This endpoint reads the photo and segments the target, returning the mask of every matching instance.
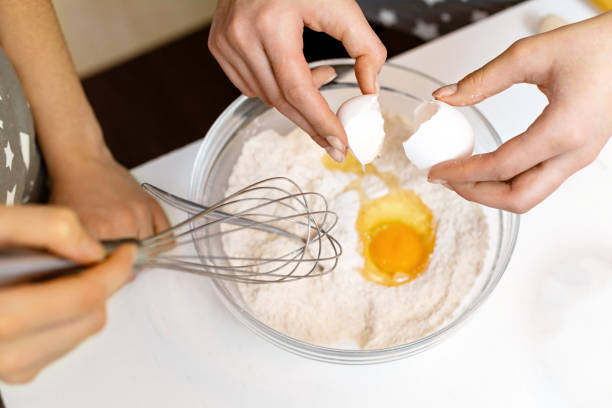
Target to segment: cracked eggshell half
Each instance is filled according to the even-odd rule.
[[[363,166],[371,162],[377,157],[381,150],[383,145],[385,135],[384,126],[384,122],[377,94],[368,94],[354,97],[344,102],[337,111],[337,115],[346,132],[349,146],[353,154]]]
[[[474,132],[468,120],[458,109],[439,101],[426,101],[417,107],[414,112],[415,131],[403,144],[406,156],[415,166],[421,169],[426,169],[444,161],[466,157],[472,154],[474,147]]]

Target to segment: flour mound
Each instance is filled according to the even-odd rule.
[[[404,344],[428,335],[450,318],[470,291],[481,270],[489,241],[487,222],[480,206],[464,200],[452,192],[426,181],[426,173],[413,166],[406,158],[400,144],[412,128],[406,117],[385,113],[386,140],[380,157],[373,163],[380,172],[392,172],[399,178],[402,188],[413,190],[433,212],[437,225],[436,242],[428,269],[414,281],[397,287],[386,287],[364,280],[360,271],[364,263],[355,224],[360,205],[357,191],[344,191],[345,187],[356,178],[355,174],[327,170],[321,163],[322,150],[299,128],[285,136],[270,130],[263,131],[247,141],[229,179],[228,193],[267,177],[284,176],[291,178],[305,191],[317,191],[328,199],[330,209],[338,214],[340,219],[332,234],[343,246],[343,254],[335,271],[322,277],[304,279],[289,283],[262,285],[238,284],[239,289],[251,313],[268,326],[295,338],[318,345],[332,346],[342,342],[354,342],[362,349],[380,349]],[[226,253],[258,254],[263,246],[272,244],[228,234],[222,238]],[[369,175],[362,180],[364,189],[371,198],[386,194],[385,186],[375,175]]]

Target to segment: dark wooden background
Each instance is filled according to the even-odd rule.
[[[84,88],[102,125],[107,142],[119,162],[130,168],[204,136],[209,127],[230,102],[240,94],[227,79],[206,47],[209,28],[204,26],[201,30],[83,81]],[[364,10],[369,17],[376,31],[388,49],[388,55],[392,56],[419,45],[425,41],[411,33],[417,18],[423,21],[439,23],[439,32],[443,34],[470,23],[474,12],[491,14],[521,1],[449,1],[430,7],[424,3],[399,0],[382,0],[374,2],[363,1]],[[308,61],[347,56],[340,43],[326,35],[306,30],[304,36],[304,51]],[[398,24],[387,28],[378,22],[378,12],[382,6],[389,7],[398,6]],[[452,20],[446,23],[439,21],[442,12],[452,13]],[[376,2],[376,7],[367,5]]]

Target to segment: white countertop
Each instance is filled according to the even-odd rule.
[[[217,407],[268,406],[290,407],[455,406],[476,407],[609,406],[612,396],[612,318],[612,148],[609,144],[600,159],[568,180],[556,193],[522,218],[518,242],[512,261],[498,287],[471,320],[453,336],[424,353],[396,362],[371,366],[340,366],[306,360],[278,349],[241,326],[217,300],[207,279],[158,269],[142,273],[137,280],[120,291],[109,303],[109,323],[103,332],[43,372],[31,385],[1,387],[7,408],[68,407]],[[594,9],[579,0],[534,0],[513,8],[394,58],[394,62],[414,67],[444,81],[453,82],[498,54],[515,40],[533,33],[539,18],[553,11],[572,22],[594,15]],[[546,101],[533,86],[516,86],[478,106],[505,139],[522,132],[544,107]],[[187,197],[191,166],[200,143],[194,143],[133,170],[136,177]],[[179,214],[171,212],[170,217],[177,221]]]

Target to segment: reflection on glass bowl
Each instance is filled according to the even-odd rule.
[[[482,207],[489,225],[490,242],[488,250],[481,273],[472,290],[454,315],[432,333],[418,340],[390,348],[375,350],[356,350],[348,346],[325,347],[303,342],[271,328],[252,315],[235,283],[217,280],[212,282],[220,299],[239,321],[262,337],[284,349],[307,358],[341,364],[365,364],[385,362],[402,358],[421,352],[444,338],[465,322],[490,294],[500,279],[511,257],[518,231],[519,219],[517,215],[494,209]],[[191,182],[190,197],[193,201],[204,203],[216,202],[224,196],[234,164],[240,155],[244,141],[265,129],[273,129],[282,135],[291,131],[295,126],[274,109],[270,108],[258,100],[242,96],[232,103],[215,122],[204,139],[193,167]],[[411,69],[386,63],[379,76],[381,87],[380,102],[383,110],[410,116],[417,105],[424,100],[431,99],[431,95],[442,83],[424,74]],[[333,81],[320,90],[334,112],[343,101],[360,93],[354,74],[352,60],[341,59],[316,62],[313,66],[332,65],[340,75]],[[484,116],[475,108],[464,106],[461,110],[473,127],[476,138],[475,153],[481,153],[495,150],[501,143],[499,136]],[[204,254],[209,251],[219,253],[223,251],[220,240],[211,240],[204,244],[195,244],[199,253]]]

